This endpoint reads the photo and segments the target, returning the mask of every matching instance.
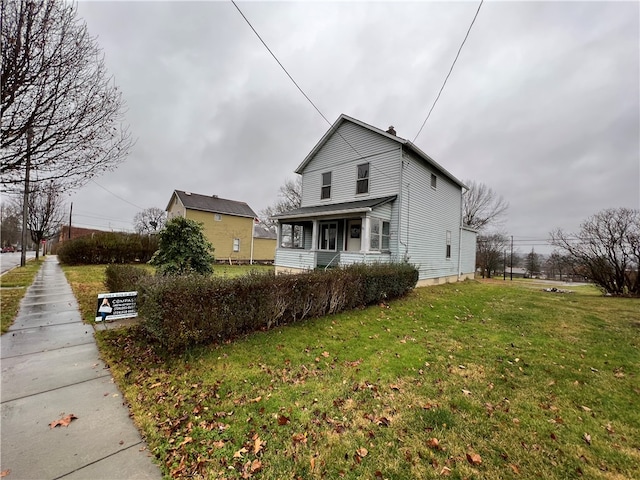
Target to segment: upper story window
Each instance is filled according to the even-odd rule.
[[[221,215],[219,214],[214,214],[214,220],[217,221],[221,221],[222,219]]]
[[[437,187],[437,177],[435,174],[431,174],[431,188],[436,189]]]
[[[332,172],[326,172],[322,174],[321,199],[331,199],[331,188],[332,176]]]
[[[357,166],[357,184],[356,193],[360,194],[369,193],[369,178],[370,174],[369,163],[364,163],[366,164],[361,164]]]

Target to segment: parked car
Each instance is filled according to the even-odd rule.
[[[5,246],[7,247],[3,247],[1,251],[3,253],[7,253],[14,252],[17,250],[12,246]]]

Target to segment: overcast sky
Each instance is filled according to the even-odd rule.
[[[514,237],[521,252],[546,250],[535,239],[544,239],[556,227],[575,232],[583,219],[607,207],[640,207],[640,8],[639,2],[485,2],[445,88],[416,144],[459,179],[486,183],[511,204],[503,232]],[[137,141],[128,159],[116,171],[102,176],[71,195],[75,225],[116,230],[133,228],[133,216],[144,207],[166,207],[174,189],[244,201],[257,213],[276,200],[279,188],[327,130],[329,126],[298,91],[250,29],[231,2],[81,2],[78,11],[104,51],[108,67],[128,104],[127,120]],[[480,2],[366,2],[238,2],[241,9],[295,80],[332,123],[342,112],[382,129],[394,125],[399,136],[413,140],[434,101]]]

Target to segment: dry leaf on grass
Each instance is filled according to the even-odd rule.
[[[50,428],[54,428],[59,425],[61,426],[68,427],[68,426],[72,421],[73,420],[78,418],[73,414],[69,414],[59,419],[54,421],[49,424]]]
[[[480,465],[482,462],[481,456],[479,454],[475,453],[467,453],[466,456],[468,462],[473,465]]]

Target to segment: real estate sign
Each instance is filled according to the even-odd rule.
[[[98,294],[95,322],[110,320],[115,320],[119,319],[137,317],[137,291],[125,292],[106,293]]]

